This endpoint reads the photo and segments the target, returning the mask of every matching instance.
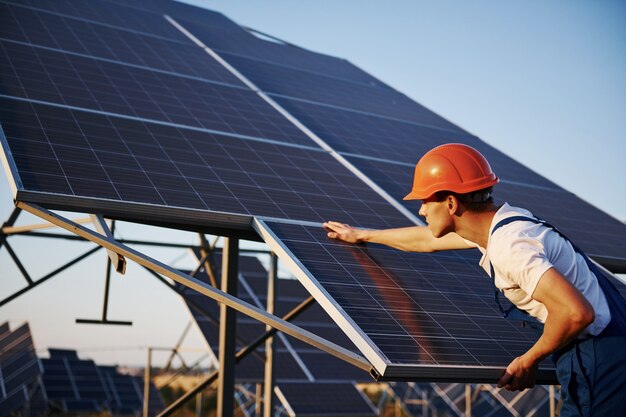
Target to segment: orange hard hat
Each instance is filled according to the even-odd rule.
[[[439,146],[429,151],[420,159],[416,165],[412,190],[403,200],[427,199],[439,191],[450,191],[460,194],[470,193],[490,187],[498,183],[499,179],[493,172],[486,158],[474,148],[463,144],[453,143]]]

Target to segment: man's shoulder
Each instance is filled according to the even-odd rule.
[[[528,210],[519,207],[511,206],[504,202],[500,207],[494,216],[490,229],[490,234],[500,236],[513,234],[517,231],[523,230],[533,224],[529,222],[519,221],[514,221],[504,224],[502,222],[510,218],[515,217],[534,218],[533,214]]]

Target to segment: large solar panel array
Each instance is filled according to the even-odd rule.
[[[323,305],[382,374],[437,378],[491,378],[532,343],[534,337],[500,318],[493,306],[490,283],[475,265],[476,254],[415,255],[398,253],[371,246],[350,248],[327,241],[321,228],[302,225],[331,219],[373,228],[406,226],[411,222],[340,159],[328,152],[332,148],[397,201],[409,189],[412,165],[427,149],[444,142],[457,141],[472,145],[485,154],[503,180],[497,191],[513,204],[520,203],[556,224],[591,254],[625,266],[626,243],[620,238],[626,226],[605,214],[342,59],[260,39],[218,13],[164,0],[149,2],[34,0],[18,4],[0,0],[0,44],[3,56],[0,67],[0,138],[5,166],[16,190],[16,199],[55,208],[100,213],[110,217],[182,227],[250,230],[253,216],[261,219],[258,229],[281,253]],[[165,13],[233,66],[307,129],[301,129],[174,27]],[[475,298],[462,297],[455,288],[468,288]],[[477,368],[489,371],[477,377]],[[371,325],[380,318],[385,326]],[[439,368],[456,372],[433,372]]]

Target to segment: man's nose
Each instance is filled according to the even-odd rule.
[[[422,203],[418,212],[418,214],[424,217],[426,216],[425,211],[425,205]]]

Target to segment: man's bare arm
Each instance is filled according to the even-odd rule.
[[[393,229],[375,230],[371,230],[355,228],[339,222],[330,221],[324,223],[324,227],[328,230],[328,237],[352,243],[369,242],[383,244],[403,251],[422,252],[431,252],[443,250],[464,249],[468,249],[473,247],[462,238],[455,233],[451,233],[439,238],[435,238],[427,227],[423,226],[418,226]]]
[[[550,268],[542,276],[532,296],[536,300],[544,304],[549,312],[544,327],[543,334],[529,350],[510,364],[498,384],[510,390],[524,389],[533,386],[537,368],[539,362],[560,348],[564,347],[573,340],[589,325],[595,320],[595,313],[593,308],[586,298],[555,268]]]

